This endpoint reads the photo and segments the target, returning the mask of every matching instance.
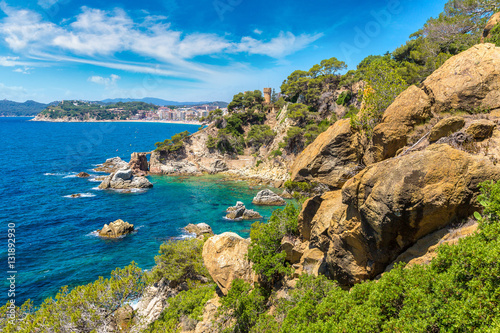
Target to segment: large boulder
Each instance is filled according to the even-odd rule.
[[[351,285],[377,276],[399,255],[423,237],[450,224],[468,217],[478,208],[475,198],[478,193],[478,183],[491,179],[496,180],[500,179],[500,167],[496,167],[489,158],[479,155],[472,155],[443,144],[435,144],[422,151],[415,152],[371,165],[347,182],[341,191],[330,192],[305,202],[299,221],[299,228],[302,238],[310,241],[310,248],[316,248],[325,254],[324,272],[344,285]],[[314,256],[320,258],[319,251]]]
[[[496,124],[492,121],[485,119],[480,119],[470,124],[466,131],[467,134],[474,139],[478,140],[482,140],[487,138],[491,136],[496,126]]]
[[[235,233],[228,232],[211,237],[205,243],[203,249],[203,257],[204,263],[213,279],[221,290],[226,296],[231,284],[234,279],[242,279],[247,282],[253,283],[255,278],[255,273],[253,272],[251,263],[247,258],[248,247],[250,243],[249,239],[244,239]]]
[[[465,125],[465,121],[463,117],[459,116],[451,116],[453,117],[446,118],[441,120],[434,126],[430,132],[429,137],[429,142],[434,142],[438,140],[443,137],[445,137],[461,129]]]
[[[433,98],[432,112],[448,112],[454,110],[464,110],[468,111],[481,110],[491,110],[500,108],[500,48],[492,44],[478,44],[446,61],[443,65],[426,79],[423,83],[425,91]]]
[[[103,228],[101,230],[97,230],[100,237],[113,238],[118,238],[133,232],[134,230],[134,225],[124,221],[120,219],[117,220],[109,224],[105,224]]]
[[[81,172],[77,174],[77,177],[80,178],[87,178],[91,176],[87,173],[85,172]]]
[[[360,134],[351,128],[349,119],[336,121],[327,131],[323,133],[298,156],[291,167],[291,180],[300,182],[303,181],[316,182],[324,184],[334,188],[339,188],[359,170],[363,152],[362,138]]]
[[[423,82],[421,87],[411,86],[397,97],[384,113],[381,123],[374,127],[372,145],[364,158],[365,165],[372,164],[386,159],[395,156],[397,152],[408,144],[408,139],[416,125],[422,124],[432,118],[434,114],[458,111],[468,111],[473,112],[500,109],[500,48],[492,44],[479,44],[449,59]]]
[[[351,284],[366,278],[372,278],[383,271],[385,267],[404,250],[426,235],[454,222],[467,217],[477,208],[474,200],[480,182],[491,179],[500,179],[500,170],[487,157],[470,155],[446,145],[434,145],[425,150],[382,162],[367,168],[346,184],[342,191],[342,203],[347,205],[345,218],[341,218],[337,222],[333,221],[328,233],[333,240],[333,246],[328,250],[327,261],[332,275],[340,277],[344,283]]]
[[[257,193],[252,202],[252,203],[256,205],[273,206],[282,206],[286,204],[285,200],[278,195],[272,191],[268,189],[266,189]]]

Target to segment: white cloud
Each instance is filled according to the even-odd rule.
[[[30,50],[36,50],[55,53],[65,50],[84,56],[109,56],[120,52],[131,51],[139,55],[151,57],[164,62],[177,65],[187,65],[186,61],[200,55],[213,55],[225,53],[243,53],[264,55],[275,58],[282,58],[308,46],[322,36],[321,34],[310,35],[304,34],[297,36],[290,32],[282,32],[276,37],[267,42],[250,37],[244,37],[238,42],[228,40],[228,36],[220,36],[215,34],[199,33],[184,34],[180,31],[174,31],[168,23],[163,23],[167,17],[157,16],[148,16],[140,22],[135,22],[121,8],[110,11],[82,7],[82,11],[72,23],[59,26],[49,22],[45,22],[39,14],[26,10],[17,10],[1,2],[0,9],[8,15],[0,23],[0,34],[13,51]],[[254,33],[261,34],[261,30],[255,29]]]
[[[106,78],[99,76],[92,76],[88,78],[88,81],[91,82],[98,84],[103,85],[107,87],[115,86],[117,81],[120,79],[120,76],[113,74],[111,74],[110,77]]]
[[[0,8],[7,16],[2,21],[0,25],[0,32],[11,49],[15,51],[20,51],[30,46],[37,45],[40,41],[51,40],[55,34],[63,33],[63,30],[52,23],[48,22],[43,22],[41,16],[34,12],[26,10],[16,10],[9,7],[3,0],[0,4]]]
[[[10,67],[17,66],[18,64],[19,57],[11,57],[9,56],[3,57],[4,56],[0,57],[0,66],[6,67]]]
[[[258,35],[260,35],[264,32],[261,30],[257,29],[256,28],[253,32]]]
[[[37,4],[42,7],[42,8],[47,9],[51,7],[61,0],[38,0]]]
[[[26,66],[23,68],[17,68],[12,71],[15,72],[23,74],[31,74],[30,70],[33,68],[31,68]]]
[[[268,42],[264,42],[250,37],[243,37],[240,43],[236,45],[236,52],[245,52],[251,54],[266,55],[277,59],[285,57],[302,49],[303,49],[324,35],[318,34],[312,35],[304,34],[297,36],[290,32],[280,32],[279,36],[272,39]]]

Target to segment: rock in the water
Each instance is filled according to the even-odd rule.
[[[252,202],[252,203],[256,205],[273,206],[281,206],[286,204],[285,200],[281,197],[270,190],[266,189],[257,193]]]
[[[344,119],[336,122],[325,132],[319,135],[317,139],[305,149],[295,160],[291,168],[291,180],[300,182],[303,181],[316,182],[328,185],[332,187],[339,188],[359,170],[363,154],[363,146],[360,134],[351,128],[349,119]]]
[[[107,159],[104,163],[97,166],[94,170],[100,172],[112,173],[115,172],[120,169],[128,167],[128,163],[124,161],[119,157],[115,157],[113,158]]]
[[[247,210],[242,201],[238,201],[235,206],[234,206],[227,208],[226,213],[227,213],[226,218],[233,220],[249,220],[262,218],[262,216],[257,212],[253,210]]]
[[[461,129],[465,125],[465,121],[463,117],[459,116],[454,116],[447,118],[443,119],[436,124],[430,132],[429,137],[429,142],[434,142],[438,140],[443,137],[445,137]]]
[[[131,169],[126,169],[122,170],[119,170],[106,177],[99,186],[100,189],[109,189],[107,188],[115,189],[126,189],[124,190],[133,189],[140,189],[153,187],[153,185],[146,177],[140,176],[133,176]]]
[[[83,195],[79,193],[77,194],[71,194],[70,197],[73,198],[79,198]]]
[[[140,153],[134,152],[131,156],[130,162],[128,163],[128,167],[132,170],[133,174],[139,176],[146,176],[149,170],[149,167],[146,153]]]
[[[112,178],[112,181],[117,181],[120,179],[126,181],[124,180],[128,180],[132,178],[132,170],[130,169],[126,169],[124,170],[119,170],[115,172]]]
[[[184,228],[185,231],[189,233],[195,234],[197,238],[202,238],[207,235],[209,236],[213,236],[214,234],[211,228],[208,224],[204,223],[200,223],[196,224],[189,224],[185,227]]]
[[[87,173],[85,172],[79,172],[81,173],[77,174],[77,177],[82,178],[87,178],[91,176]]]
[[[250,243],[249,239],[244,239],[235,233],[227,232],[220,235],[213,236],[206,241],[203,248],[203,257],[204,263],[214,281],[215,281],[223,293],[227,295],[231,282],[235,279],[242,279],[247,282],[253,284],[255,277],[255,273],[253,272],[251,263],[247,258],[248,247]]]
[[[468,135],[477,140],[482,140],[487,138],[491,136],[496,125],[495,123],[489,120],[483,119],[482,119],[472,123],[467,129],[466,132]]]
[[[103,228],[102,229],[98,231],[99,236],[103,237],[112,238],[117,238],[122,236],[133,232],[134,230],[134,225],[119,219],[109,224],[105,224]]]

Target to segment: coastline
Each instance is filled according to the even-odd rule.
[[[197,121],[183,121],[161,120],[82,120],[84,121],[78,120],[68,120],[58,119],[54,120],[42,119],[38,119],[34,118],[30,121],[44,122],[48,122],[71,123],[75,123],[79,122],[84,123],[89,123],[96,122],[94,123],[105,122],[122,122],[145,123],[156,123],[175,124],[192,125],[196,125],[200,126],[204,124]]]

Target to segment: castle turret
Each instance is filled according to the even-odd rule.
[[[263,91],[264,89],[264,94],[265,104],[269,104],[271,103],[271,99],[272,89],[270,88],[264,88]]]

